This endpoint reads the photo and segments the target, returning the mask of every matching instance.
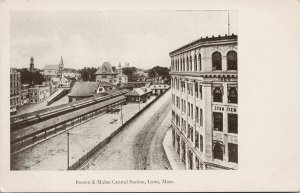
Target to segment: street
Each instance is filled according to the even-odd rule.
[[[131,169],[139,170],[150,169],[156,170],[171,169],[170,165],[164,152],[162,143],[171,121],[171,94],[169,91],[139,116],[121,132],[104,147],[98,152],[79,169],[84,170],[133,170]]]

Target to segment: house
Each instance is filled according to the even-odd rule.
[[[72,102],[87,98],[92,97],[96,94],[100,93],[105,92],[105,88],[101,82],[93,82],[88,81],[84,82],[76,82],[68,95],[69,99],[69,102]]]
[[[60,87],[66,88],[70,88],[75,84],[76,80],[76,78],[74,77],[63,76],[60,80],[60,84],[59,82]]]
[[[104,62],[98,69],[95,74],[96,76],[96,82],[105,82],[116,85],[117,84],[117,80],[116,80],[118,72],[115,67],[114,67],[108,62]]]
[[[130,92],[125,94],[126,97],[128,102],[138,102],[145,101],[150,98],[150,97],[152,93],[152,91],[148,88],[143,87],[139,88],[135,88],[131,91]]]

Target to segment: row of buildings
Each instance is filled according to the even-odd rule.
[[[21,84],[21,74],[14,68],[10,68],[10,110],[11,114],[13,114],[17,113],[17,107],[23,105],[31,103],[40,103],[44,101],[52,94],[56,91],[57,91],[58,87],[55,83],[50,81],[44,82],[40,85],[31,86],[28,84]]]
[[[181,47],[169,53],[171,60],[171,79],[172,101],[172,140],[173,146],[180,159],[185,165],[187,169],[238,169],[238,85],[237,62],[237,45],[238,39],[236,34],[222,36],[202,38]]]

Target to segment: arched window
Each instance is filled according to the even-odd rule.
[[[186,60],[187,67],[187,71],[189,71],[189,66],[188,57]],[[184,60],[185,60],[185,59],[184,58]]]
[[[212,70],[222,70],[222,60],[221,53],[216,51],[216,53],[215,51],[212,55]]]
[[[230,70],[237,70],[237,53],[234,51],[229,51],[227,54],[227,69]]]
[[[218,159],[223,160],[223,152],[222,145],[218,142],[217,141],[214,145],[213,151],[213,155],[214,159]]]
[[[194,70],[197,71],[197,55],[195,53],[194,58]]]
[[[237,103],[238,97],[238,95],[236,87],[232,87],[229,89],[228,98],[228,103]]]
[[[199,63],[198,61],[199,64],[199,71],[203,70],[202,69],[201,60],[201,54],[199,52],[198,59]]]
[[[192,72],[192,56],[190,56],[190,68]]]
[[[213,102],[222,102],[222,92],[220,87],[216,87],[213,92]]]

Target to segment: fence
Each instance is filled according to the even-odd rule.
[[[108,143],[109,143],[112,138],[114,137],[127,126],[138,116],[151,106],[151,105],[164,95],[170,89],[167,89],[167,90],[152,101],[148,104],[142,109],[128,120],[125,123],[112,133],[106,138],[99,143],[93,148],[84,155],[77,161],[68,168],[68,170],[76,170],[92,157],[98,151],[104,146]]]

